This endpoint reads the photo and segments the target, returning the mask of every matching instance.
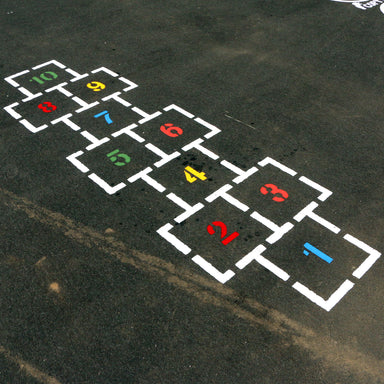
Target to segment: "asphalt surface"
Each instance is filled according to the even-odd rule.
[[[384,61],[382,0],[351,3],[326,0],[260,1],[101,1],[2,1],[0,7],[1,72],[0,189],[0,383],[14,384],[35,383],[135,383],[370,384],[384,383],[383,274],[382,260],[384,219],[383,190],[384,111],[383,107]]]

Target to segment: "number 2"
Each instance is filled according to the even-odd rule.
[[[234,232],[231,234],[226,238],[225,237],[227,233],[227,227],[223,222],[219,221],[215,221],[211,224],[207,226],[207,230],[210,235],[212,235],[216,232],[213,226],[216,226],[220,228],[222,243],[224,245],[226,245],[239,236],[239,232]]]

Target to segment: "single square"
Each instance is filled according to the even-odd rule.
[[[159,159],[156,155],[149,151],[137,142],[127,136],[117,139],[112,139],[102,144],[87,152],[83,152],[80,156],[75,156],[76,160],[82,164],[77,167],[85,173],[90,171],[95,174],[109,185],[113,186],[122,182],[126,183],[127,179],[135,175]]]
[[[183,152],[176,158],[157,169],[153,169],[150,176],[163,185],[169,191],[171,191],[186,201],[191,204],[204,201],[206,197],[218,189],[223,185],[231,181],[236,175],[227,168],[223,167],[220,163],[205,155],[196,149],[192,149],[186,152]]]
[[[216,201],[199,210],[184,221],[178,224],[171,223],[164,226],[158,230],[159,234],[168,241],[180,251],[186,255],[191,256],[193,261],[219,281],[224,283],[235,274],[235,263],[245,255],[260,244],[263,238],[268,237],[268,230],[260,224],[252,220],[245,214],[231,205],[224,201]],[[232,271],[232,273],[226,273],[226,271]],[[223,273],[226,277],[222,277]]]
[[[118,92],[126,92],[137,87],[137,85],[120,76],[116,73],[105,68],[104,68],[90,72],[88,76],[80,79],[77,81],[72,82],[66,85],[65,89],[88,103],[99,101],[104,98],[107,98]]]
[[[151,143],[152,143],[165,151],[170,151],[179,150],[194,141],[200,138],[207,138],[219,131],[216,127],[209,128],[210,125],[201,119],[194,119],[192,114],[174,105],[174,108],[166,107],[161,115],[142,124],[136,130],[137,133]]]
[[[320,195],[318,190],[303,182],[300,179],[289,174],[276,167],[266,167],[260,169],[249,177],[244,180],[231,190],[231,195],[249,206],[251,210],[255,212],[254,217],[264,217],[279,226],[291,220]]]
[[[63,64],[55,60],[53,60],[34,66],[33,68],[18,72],[5,78],[8,83],[17,88],[22,92],[25,97],[24,102],[27,99],[31,99],[48,89],[61,83],[75,80],[87,75],[81,74],[70,68],[68,68]]]
[[[38,97],[23,103],[14,103],[14,104],[4,108],[9,113],[30,131],[34,133],[47,128],[52,121],[58,119],[77,108],[79,105],[69,98],[58,92],[54,92],[50,94],[44,94]]]

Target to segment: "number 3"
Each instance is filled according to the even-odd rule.
[[[289,196],[289,195],[285,190],[279,189],[276,185],[272,184],[266,184],[260,188],[260,192],[264,195],[268,195],[266,194],[271,193],[273,194],[272,200],[276,201],[277,202],[282,202],[286,200]],[[276,195],[280,195],[281,196],[276,196]]]

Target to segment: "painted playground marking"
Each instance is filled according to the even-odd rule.
[[[9,76],[4,80],[21,92],[22,99],[4,107],[5,111],[32,134],[42,134],[52,126],[59,125],[70,132],[79,134],[84,141],[84,146],[66,156],[66,160],[106,193],[110,195],[128,188],[131,183],[144,183],[173,203],[181,210],[157,230],[158,234],[183,256],[189,256],[193,263],[223,285],[249,266],[257,266],[290,285],[293,289],[324,310],[331,311],[380,258],[380,253],[352,235],[343,233],[342,229],[319,215],[315,210],[333,194],[330,190],[287,166],[269,157],[249,164],[247,169],[243,169],[223,158],[208,147],[209,139],[220,133],[220,129],[176,104],[171,104],[154,111],[145,111],[127,100],[127,95],[138,85],[104,66],[82,74],[55,60],[51,60]],[[325,297],[311,287],[310,276],[304,276],[306,281],[300,281],[273,259],[275,247],[297,231],[298,226],[306,226],[315,224],[331,238],[333,242],[357,251],[362,260],[351,274],[336,282],[336,288]],[[185,229],[179,228],[193,227],[199,220],[205,224],[198,229],[197,237],[206,238],[205,242],[234,250],[236,256],[232,266],[225,269],[216,266],[213,260],[208,260],[209,249],[198,247],[189,240]],[[310,236],[297,250],[297,256],[331,268],[340,260],[340,255],[319,245]],[[250,227],[259,228],[261,236],[240,255],[236,245]],[[199,168],[185,160],[185,156],[202,158],[214,165],[215,170]],[[212,172],[220,172],[225,182],[217,188],[212,190]],[[216,217],[215,205],[227,207],[228,216]],[[242,229],[231,223],[233,218],[247,221],[247,227]],[[188,193],[192,187],[200,201],[192,201]],[[159,172],[169,168],[173,173],[165,178]],[[95,171],[95,160],[99,168],[103,171]],[[123,113],[115,113],[116,108]],[[296,195],[291,193],[294,188]]]

